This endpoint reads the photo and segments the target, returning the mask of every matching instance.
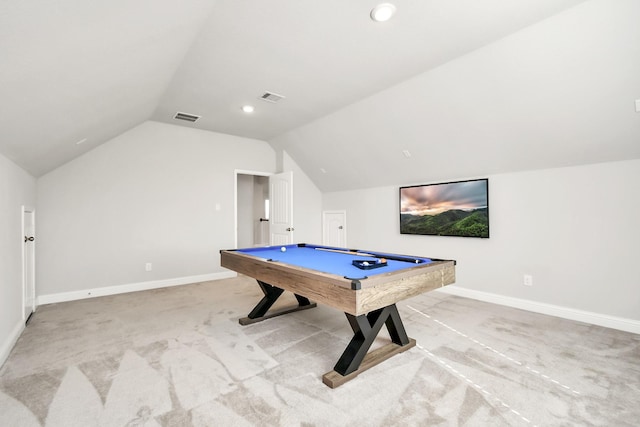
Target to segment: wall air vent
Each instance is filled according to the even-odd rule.
[[[268,102],[275,103],[285,98],[285,96],[270,92],[266,92],[259,98],[261,99]]]
[[[174,117],[174,119],[187,121],[192,122],[194,122],[198,120],[201,116],[185,113],[181,112],[177,112]]]

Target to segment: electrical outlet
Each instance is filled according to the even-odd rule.
[[[528,286],[533,286],[533,279],[532,275],[525,274],[523,277],[523,285]]]
[[[152,263],[149,262],[145,264],[145,271],[152,271]]]

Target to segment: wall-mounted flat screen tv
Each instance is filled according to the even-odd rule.
[[[473,180],[400,187],[400,234],[452,236],[489,238],[488,178]]]

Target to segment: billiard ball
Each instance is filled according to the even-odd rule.
[[[285,252],[286,250],[286,246],[285,248],[284,246],[280,248],[281,252]]]

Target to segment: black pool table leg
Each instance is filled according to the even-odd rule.
[[[336,364],[333,371],[323,375],[323,382],[330,387],[335,388],[364,371],[396,354],[415,346],[415,340],[408,337],[396,306],[394,304],[371,312],[366,315],[355,316],[345,313],[353,331],[354,335]],[[387,327],[392,343],[369,353],[370,348],[384,324]]]
[[[259,317],[263,317],[284,291],[283,289],[279,288],[258,280],[258,283],[261,289],[264,294],[264,296],[257,304],[249,314],[248,317],[254,319]]]
[[[399,345],[404,345],[408,344],[410,340],[407,334],[401,319],[399,313],[395,304],[386,308],[390,308],[389,314],[385,322],[385,324],[390,335],[392,342]]]
[[[309,299],[303,296],[296,294],[294,294],[294,295],[297,300],[299,304],[299,306],[305,306],[313,304],[314,304],[315,307],[315,303],[311,303]]]
[[[256,305],[252,310],[247,317],[239,319],[239,323],[242,325],[246,325],[268,319],[277,316],[314,307],[318,304],[310,302],[308,298],[295,294],[298,304],[298,306],[288,307],[268,314],[269,310],[281,295],[283,294],[284,290],[264,282],[257,280],[258,283],[264,295],[264,296]]]

